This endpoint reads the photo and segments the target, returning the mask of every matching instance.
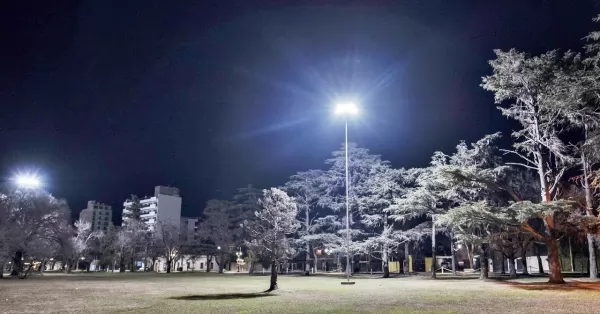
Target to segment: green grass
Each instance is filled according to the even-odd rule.
[[[356,285],[344,286],[340,284],[341,278],[328,276],[279,276],[279,291],[267,295],[259,293],[268,287],[269,277],[233,274],[180,273],[168,274],[140,273],[63,274],[47,274],[43,277],[37,276],[23,280],[13,279],[0,280],[0,313],[167,313],[171,314],[190,313],[589,313],[591,309],[600,308],[600,298],[595,290],[565,289],[545,290],[544,286],[534,285],[525,287],[512,284],[474,280],[432,280],[419,277],[405,277],[385,279],[373,278],[355,278]],[[544,279],[533,279],[529,281],[539,281]]]

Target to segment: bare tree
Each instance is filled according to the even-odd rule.
[[[173,263],[179,257],[182,252],[182,247],[183,242],[180,237],[180,230],[176,225],[168,223],[160,223],[159,221],[160,226],[155,234],[158,245],[162,251],[162,255],[166,258],[167,264],[167,268],[166,272],[170,273],[172,269]]]
[[[218,200],[209,200],[205,208],[203,213],[206,218],[201,222],[199,229],[201,237],[211,241],[215,246],[219,248],[216,252],[218,256],[217,263],[219,268],[218,272],[222,274],[225,262],[224,258],[230,254],[231,250],[243,229],[239,226],[237,213],[235,204],[233,202]]]

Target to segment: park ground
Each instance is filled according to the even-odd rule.
[[[259,293],[268,287],[269,277],[237,274],[177,273],[169,274],[142,273],[84,273],[71,275],[57,274],[47,274],[26,279],[0,279],[0,313],[225,313],[587,313],[600,312],[600,284],[588,282],[583,279],[575,279],[566,285],[556,286],[543,283],[544,278],[530,278],[513,281],[483,281],[467,278],[448,278],[433,280],[419,276],[413,276],[384,279],[372,277],[354,277],[355,285],[341,285],[342,278],[334,276],[309,276],[291,275],[279,277],[279,290],[269,294]]]

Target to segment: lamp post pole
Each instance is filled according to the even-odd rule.
[[[350,218],[349,211],[349,190],[350,186],[349,173],[348,140],[348,117],[352,116],[356,116],[358,113],[358,109],[356,105],[352,103],[343,103],[337,105],[335,111],[336,115],[340,115],[344,116],[345,120],[345,167],[346,185],[345,183],[346,191],[346,258],[346,275],[347,281],[341,284],[353,284],[355,283],[350,281],[351,270],[350,241],[350,226],[349,222]]]
[[[351,265],[350,260],[350,238],[349,221],[350,217],[349,216],[349,172],[348,149],[348,124],[346,119],[345,124],[345,165],[346,187],[346,256],[347,254],[346,272],[347,282],[351,281],[350,280]]]

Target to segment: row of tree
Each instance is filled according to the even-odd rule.
[[[326,170],[310,170],[296,174],[279,190],[265,190],[261,208],[255,210],[254,219],[249,219],[248,246],[276,261],[288,258],[298,250],[304,251],[307,260],[311,258],[312,248],[324,248],[343,256],[346,231],[351,235],[351,255],[368,254],[383,261],[384,277],[390,273],[387,266],[390,254],[401,245],[429,237],[432,243],[432,253],[435,261],[436,234],[445,233],[454,245],[456,240],[470,248],[470,253],[481,255],[482,278],[487,278],[489,250],[500,251],[508,260],[511,274],[516,276],[515,259],[526,255],[532,245],[544,244],[548,249],[549,281],[555,283],[564,283],[561,271],[558,240],[562,237],[584,235],[588,246],[590,277],[597,278],[596,256],[597,210],[595,205],[594,188],[598,186],[596,166],[600,158],[598,130],[600,123],[599,100],[600,88],[600,32],[591,32],[584,53],[551,51],[535,57],[513,49],[507,51],[495,50],[496,58],[490,62],[493,73],[484,77],[481,86],[494,94],[498,108],[503,115],[517,122],[519,126],[512,134],[513,142],[510,149],[500,149],[495,145],[500,134],[489,135],[471,145],[461,142],[451,154],[435,152],[428,167],[413,169],[396,169],[388,162],[353,144],[348,148],[350,177],[350,217],[345,217],[345,148],[334,152]],[[297,212],[294,223],[289,217],[294,212],[288,202],[295,204]],[[281,194],[282,190],[294,199],[288,200]],[[350,224],[350,231],[344,228],[347,219]],[[435,262],[430,272],[435,277]]]

